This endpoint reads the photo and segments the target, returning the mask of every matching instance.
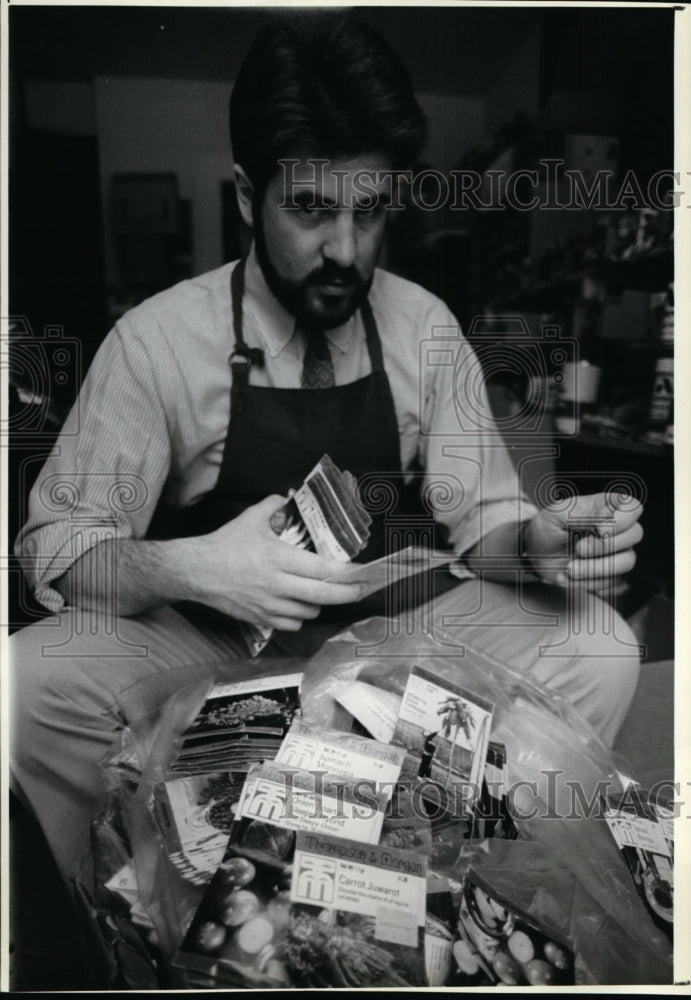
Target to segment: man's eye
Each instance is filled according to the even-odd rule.
[[[385,204],[381,201],[378,200],[355,207],[355,214],[361,218],[372,218],[381,215],[386,209]]]
[[[328,206],[315,202],[304,202],[298,205],[301,214],[308,216],[316,216],[324,213],[328,211]]]

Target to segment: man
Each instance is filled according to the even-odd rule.
[[[14,779],[39,818],[63,873],[90,883],[88,820],[105,788],[98,764],[119,727],[158,711],[169,694],[236,658],[242,676],[253,671],[236,625],[239,620],[277,630],[266,654],[311,655],[328,636],[370,613],[356,585],[339,581],[343,566],[278,540],[269,521],[323,453],[370,485],[384,485],[404,513],[433,515],[440,538],[456,557],[455,573],[438,584],[432,612],[460,615],[459,642],[478,647],[570,698],[606,740],[611,743],[631,701],[637,680],[636,643],[621,620],[607,636],[600,620],[604,606],[587,589],[632,567],[641,506],[630,498],[582,497],[572,509],[534,509],[521,496],[510,460],[488,419],[482,431],[463,432],[454,413],[459,372],[470,372],[481,391],[478,364],[445,305],[419,287],[375,269],[398,174],[419,157],[424,141],[424,120],[405,69],[377,34],[346,16],[317,13],[303,19],[277,19],[260,31],[237,77],[229,111],[239,210],[255,236],[250,256],[155,296],[123,317],[101,347],[75,408],[32,493],[28,520],[16,545],[39,601],[58,615],[56,627],[33,626],[18,633],[13,642]],[[456,351],[454,365],[420,365],[420,343],[445,329]],[[569,547],[569,516],[608,527]],[[367,560],[387,551],[386,517],[376,516]],[[538,582],[514,596],[518,556]],[[426,507],[420,501],[418,472],[424,472]],[[556,657],[538,653],[544,644],[560,648]]]

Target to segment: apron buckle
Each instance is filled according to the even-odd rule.
[[[236,364],[246,365],[248,368],[253,364],[260,368],[264,368],[264,354],[262,350],[258,348],[251,348],[244,344],[236,344],[228,359],[231,367]]]

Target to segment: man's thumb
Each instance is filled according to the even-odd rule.
[[[286,497],[274,494],[267,497],[256,506],[257,514],[261,517],[262,521],[268,520],[269,525],[274,533],[279,534],[284,528],[288,520],[288,514],[285,508],[287,501]]]

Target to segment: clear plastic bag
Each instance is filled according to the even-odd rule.
[[[327,718],[334,710],[333,693],[356,677],[402,696],[410,669],[415,662],[495,703],[492,737],[506,744],[512,813],[522,837],[534,842],[529,846],[568,871],[574,895],[573,923],[581,937],[596,928],[599,943],[588,951],[589,982],[657,983],[672,982],[672,955],[670,945],[642,905],[625,864],[603,818],[599,795],[625,787],[620,762],[569,702],[466,643],[464,657],[439,656],[439,641],[389,632],[381,656],[375,654],[382,635],[382,620],[369,618],[328,641],[310,663],[309,709]],[[550,872],[548,861],[542,868],[546,879]],[[621,957],[617,962],[610,961],[613,950]],[[505,842],[504,851],[511,853],[512,842]],[[516,852],[523,848],[523,841],[514,844]],[[521,882],[520,867],[516,870],[517,882]],[[502,850],[493,843],[492,851]]]
[[[381,641],[384,619],[374,618],[357,624],[328,641],[310,661],[285,660],[238,661],[221,672],[220,679],[303,670],[302,713],[308,723],[340,729],[350,729],[352,718],[335,700],[339,692],[356,678],[401,695],[410,669],[415,662],[487,699],[495,705],[492,738],[506,744],[512,810],[522,840],[492,843],[492,857],[508,880],[514,879],[516,891],[528,885],[524,871],[533,872],[531,907],[548,911],[556,906],[576,945],[581,981],[595,983],[660,983],[672,981],[671,949],[664,935],[656,928],[641,901],[603,818],[598,817],[599,793],[623,789],[619,762],[568,702],[466,644],[464,657],[441,656],[437,639],[389,633],[385,645]],[[153,785],[162,779],[174,741],[193,719],[212,685],[212,680],[181,690],[170,700],[156,722],[144,720],[133,732],[144,774],[127,810],[127,823],[142,901],[153,919],[163,953],[171,958],[192,918],[203,890],[184,881],[170,864],[149,807]],[[478,851],[473,842],[463,841],[454,865],[444,871],[453,880],[460,880],[466,860]]]

